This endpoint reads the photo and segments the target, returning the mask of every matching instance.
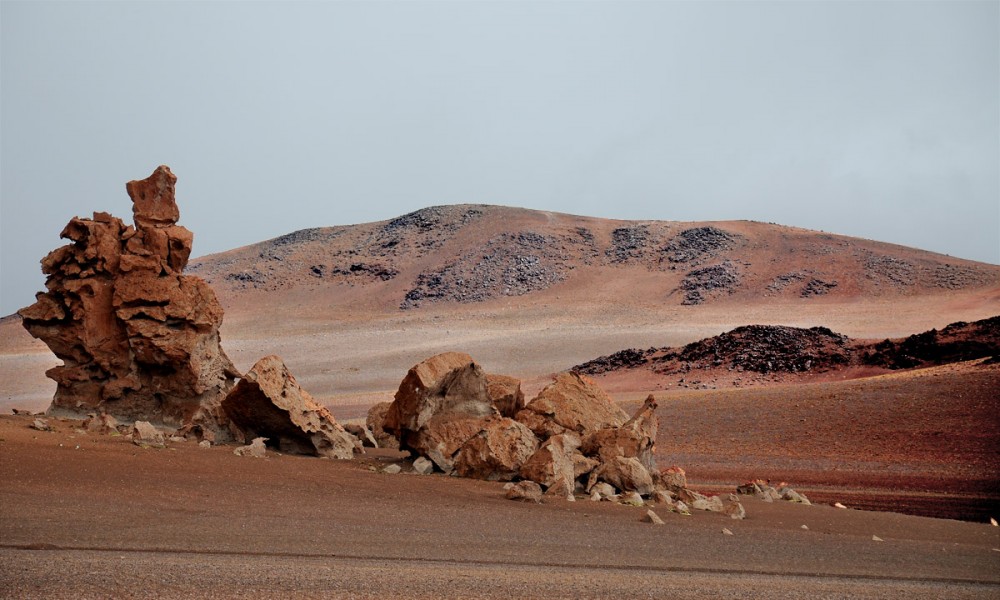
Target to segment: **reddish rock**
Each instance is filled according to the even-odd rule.
[[[412,367],[402,381],[388,410],[384,422],[384,429],[402,441],[405,433],[418,431],[436,415],[441,414],[479,418],[497,414],[491,403],[487,390],[486,377],[480,366],[467,354],[450,352],[434,356]]]
[[[542,500],[542,490],[538,483],[531,481],[522,481],[515,484],[507,484],[511,487],[506,488],[505,495],[507,499],[529,502],[540,503]]]
[[[222,408],[234,425],[241,430],[245,438],[267,437],[272,445],[284,452],[316,455],[340,459],[352,459],[355,450],[361,450],[360,442],[341,427],[325,407],[318,404],[309,393],[302,389],[278,356],[268,356],[259,360],[222,402]]]
[[[457,453],[466,443],[485,429],[491,418],[499,416],[488,395],[486,377],[480,366],[466,354],[451,352],[432,357],[412,367],[401,383],[394,400],[387,410],[382,428],[398,439],[400,448],[431,459],[438,468],[447,473],[453,471]]]
[[[528,404],[525,409],[553,422],[561,428],[581,434],[593,432],[606,427],[618,427],[628,421],[628,415],[610,399],[604,391],[588,377],[574,372],[564,372],[557,375],[555,381],[544,388],[535,399]]]
[[[569,432],[569,430],[559,425],[552,419],[530,410],[522,409],[516,413],[515,420],[523,424],[527,427],[538,437],[543,440],[547,439],[553,436],[563,434]]]
[[[560,490],[568,490],[571,495],[575,485],[576,474],[573,457],[580,446],[580,439],[576,434],[568,433],[549,438],[524,463],[521,467],[520,472],[521,477],[534,481],[547,488],[559,486]]]
[[[406,432],[401,447],[431,460],[439,470],[449,474],[453,471],[458,452],[466,443],[481,433],[487,425],[487,419],[462,415],[441,414],[434,417],[417,432]]]
[[[486,376],[488,394],[491,402],[503,417],[513,418],[525,405],[525,398],[518,379],[504,375],[488,374]]]
[[[42,271],[47,275],[46,292],[37,294],[35,304],[18,311],[29,334],[44,341],[63,364],[46,372],[57,384],[51,410],[83,415],[97,411],[125,420],[148,420],[175,425],[199,424],[224,435],[226,428],[219,406],[238,373],[219,345],[219,332],[223,311],[210,287],[201,279],[181,274],[190,254],[193,235],[186,229],[176,225],[179,215],[174,197],[175,176],[163,165],[145,180],[129,182],[126,187],[133,201],[135,227],[126,227],[120,219],[98,211],[91,219],[73,218],[60,235],[73,243],[54,250],[42,260]]]
[[[684,469],[675,465],[661,470],[659,479],[668,489],[676,491],[687,487],[686,476]]]
[[[538,447],[538,440],[527,427],[509,418],[494,417],[489,419],[484,429],[470,439],[462,446],[454,463],[455,471],[459,476],[490,480],[511,480],[527,459],[534,454]]]
[[[83,425],[87,432],[100,435],[107,435],[113,433],[117,434],[118,421],[113,417],[104,413],[90,416],[90,417],[84,421]]]
[[[383,427],[386,415],[391,404],[388,402],[382,402],[374,405],[369,409],[366,420],[366,426],[371,432],[377,443],[379,448],[399,449],[399,440],[390,433],[386,431]]]
[[[163,433],[158,430],[150,423],[146,421],[136,421],[133,425],[131,434],[133,443],[140,446],[165,447],[165,438]]]
[[[636,457],[630,457],[618,456],[603,462],[589,474],[587,489],[590,490],[596,482],[603,481],[622,491],[634,491],[644,496],[651,494],[654,490],[654,484],[650,473]]]

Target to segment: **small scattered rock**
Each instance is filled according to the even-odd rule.
[[[93,414],[86,419],[83,424],[84,428],[90,433],[102,435],[117,433],[118,421],[112,416],[104,413]]]
[[[198,443],[199,447],[203,449],[207,449],[212,447],[212,442],[208,440],[203,440]]]
[[[542,490],[540,485],[530,480],[526,480],[513,484],[506,492],[506,499],[528,502],[542,503]]]
[[[801,524],[801,529],[805,530],[809,530],[809,527],[807,525],[803,524],[802,526]]]
[[[648,510],[642,521],[647,522],[657,525],[665,525],[664,521],[652,510]]]
[[[836,502],[833,506],[839,509],[846,509],[847,507],[841,503],[840,502]]]
[[[266,454],[266,448],[265,443],[268,438],[257,437],[248,445],[236,448],[233,453],[238,456],[251,456],[257,458],[263,458]]]
[[[161,448],[165,446],[165,442],[163,433],[156,429],[152,424],[147,421],[135,421],[131,434],[133,443],[142,446],[159,447]]]
[[[875,535],[872,536],[872,541],[879,542],[883,542],[884,540]]]
[[[811,505],[811,503],[805,495],[799,493],[788,487],[783,487],[778,490],[781,499],[806,505]]]
[[[186,438],[179,436],[171,436],[167,439],[171,442],[175,443],[179,443],[187,441]]]
[[[400,473],[402,469],[399,464],[390,464],[383,468],[381,472],[388,474],[396,474]]]
[[[37,418],[28,426],[31,428],[40,431],[50,431],[52,430],[46,419]]]
[[[378,449],[379,445],[372,431],[366,426],[368,425],[353,423],[346,423],[342,425],[346,431],[360,440],[364,446]]]
[[[734,535],[732,531],[727,528],[723,528],[722,531],[723,534],[731,536]]]
[[[725,503],[723,512],[729,516],[732,520],[740,520],[745,519],[746,515],[745,509],[741,503],[736,502]]]
[[[990,524],[995,527],[999,526],[998,525],[998,523],[996,519],[991,517],[990,520]]]
[[[413,468],[416,473],[424,475],[431,474],[434,470],[434,463],[425,457],[422,456],[413,461]]]
[[[28,410],[16,408],[12,408],[12,412],[14,415],[29,416],[33,413],[32,412]]]
[[[626,491],[620,496],[619,501],[620,503],[631,506],[644,506],[644,501],[641,495],[635,491]]]

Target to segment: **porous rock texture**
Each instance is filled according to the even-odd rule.
[[[174,194],[176,179],[167,166],[159,166],[148,179],[128,182],[126,189],[133,202],[134,226],[126,226],[121,220],[106,213],[95,212],[92,219],[74,217],[60,234],[73,242],[51,252],[41,262],[48,290],[36,295],[36,303],[19,311],[27,332],[46,343],[63,364],[46,372],[58,385],[49,411],[76,414],[103,413],[129,421],[139,419],[174,425],[198,426],[225,435],[225,418],[219,406],[239,374],[220,346],[219,330],[224,312],[210,287],[202,279],[181,274],[191,253],[193,234],[177,223],[179,216]]]
[[[259,360],[222,402],[222,409],[245,439],[265,437],[269,445],[287,453],[318,455],[330,458],[351,459],[355,451],[363,451],[360,441],[338,424],[326,408],[315,401],[309,393],[302,389],[279,357],[271,355]]]

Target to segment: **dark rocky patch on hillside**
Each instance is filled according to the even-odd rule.
[[[649,249],[652,244],[649,228],[645,224],[633,226],[616,228],[612,232],[612,246],[606,251],[606,255],[612,264],[622,264],[638,262],[648,257]]]
[[[722,252],[734,248],[743,238],[737,235],[712,226],[707,226],[683,230],[664,247],[661,259],[671,263],[688,263],[697,265],[705,260],[716,256]]]
[[[401,305],[403,309],[419,307],[424,303],[448,300],[466,303],[483,301],[502,296],[519,296],[546,288],[564,279],[568,268],[565,264],[567,257],[559,239],[528,231],[502,234],[492,239],[479,251],[468,254],[438,271],[421,273]]]
[[[460,229],[483,215],[485,206],[437,206],[419,210],[391,220],[378,230],[364,249],[367,254],[374,256],[385,256],[409,253],[414,256],[424,256],[429,252],[440,247]]]
[[[740,285],[740,270],[738,264],[727,260],[722,263],[690,271],[682,281],[679,287],[684,293],[683,305],[698,305],[715,296],[731,293]]]
[[[772,373],[820,373],[850,366],[877,367],[893,370],[932,366],[982,358],[1000,356],[1000,316],[971,323],[954,323],[941,330],[932,330],[900,339],[877,342],[854,340],[823,327],[803,328],[763,325],[749,325],[678,348],[626,349],[573,367],[574,371],[595,375],[645,367],[663,376],[715,369],[765,374]]]

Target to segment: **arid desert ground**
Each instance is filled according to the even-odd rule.
[[[43,373],[59,361],[12,316],[0,322],[0,595],[12,597],[247,597],[251,596],[424,597],[738,597],[786,594],[819,597],[996,597],[1000,592],[1000,530],[988,518],[1000,518],[1000,365],[981,359],[924,368],[873,373],[847,369],[789,377],[764,377],[739,387],[724,377],[689,376],[683,385],[653,377],[611,373],[594,377],[630,414],[650,392],[659,400],[658,463],[683,466],[694,489],[727,494],[749,478],[788,482],[815,502],[813,506],[745,500],[747,519],[736,522],[716,513],[664,514],[664,527],[641,522],[645,509],[585,500],[525,504],[504,500],[501,484],[440,475],[384,474],[379,466],[408,459],[390,450],[374,450],[351,462],[270,453],[263,460],[234,456],[231,447],[174,442],[165,449],[140,448],[121,438],[80,433],[74,421],[51,417],[54,432],[32,431],[30,417],[9,415],[13,408],[44,412],[55,388]],[[303,386],[341,421],[363,418],[371,404],[390,400],[408,368],[439,351],[466,351],[488,371],[518,377],[528,400],[558,372],[625,348],[677,347],[745,325],[822,326],[860,340],[895,338],[1000,314],[1000,268],[885,244],[754,223],[678,224],[615,222],[493,207],[427,212],[391,223],[321,230],[194,261],[187,272],[207,278],[225,309],[221,344],[241,372],[265,354],[279,354]],[[729,233],[680,236],[706,226]]]

